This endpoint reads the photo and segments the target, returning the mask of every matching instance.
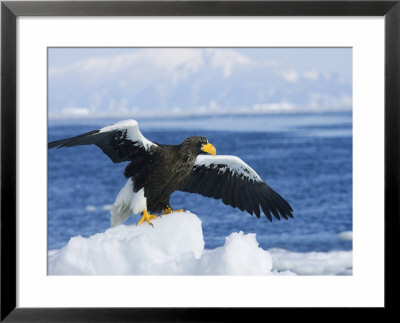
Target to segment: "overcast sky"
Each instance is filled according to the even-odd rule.
[[[59,118],[82,117],[88,118],[107,117],[127,117],[134,118],[138,116],[237,113],[251,113],[334,110],[352,109],[352,48],[50,48],[48,54],[49,96],[49,118]]]

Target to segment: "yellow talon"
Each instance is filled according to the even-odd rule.
[[[145,220],[150,225],[152,226],[152,222],[151,224],[150,219],[155,219],[158,217],[154,215],[148,213],[147,210],[144,210],[142,214],[142,218],[141,219],[137,224],[138,225],[142,224]]]
[[[162,214],[163,215],[169,214],[173,212],[183,212],[183,209],[173,210],[173,209],[169,207],[167,208],[166,208]]]
[[[166,208],[162,214],[163,215],[172,213],[174,211],[169,207],[167,208]]]

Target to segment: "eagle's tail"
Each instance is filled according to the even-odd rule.
[[[134,191],[134,184],[132,179],[130,178],[125,185],[121,190],[118,195],[110,211],[111,215],[111,227],[113,227],[123,223],[132,213],[137,214],[141,213],[145,210],[147,210],[147,201],[144,195],[144,190],[143,188],[137,192]]]
[[[133,189],[133,181],[129,178],[124,187],[122,188],[110,210],[111,216],[111,228],[123,223],[131,214],[132,210],[131,205],[134,192]]]

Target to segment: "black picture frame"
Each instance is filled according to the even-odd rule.
[[[20,16],[384,16],[385,24],[385,215],[385,309],[377,309],[379,316],[382,311],[396,310],[396,293],[392,292],[400,285],[394,262],[398,254],[400,221],[399,216],[400,196],[399,192],[400,168],[399,129],[400,111],[400,0],[356,1],[317,0],[311,1],[260,0],[262,1],[64,1],[2,1],[1,6],[1,242],[1,315],[0,320],[6,322],[84,322],[88,321],[105,322],[149,321],[237,321],[243,313],[250,320],[257,320],[256,315],[264,315],[268,309],[218,308],[56,308],[17,308],[16,303],[17,296],[16,231],[16,189],[16,138],[17,134],[16,121],[16,71],[16,46],[17,40],[16,19]],[[280,312],[283,316],[286,309],[273,309]]]

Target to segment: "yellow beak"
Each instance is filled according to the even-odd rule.
[[[200,149],[203,151],[207,153],[215,156],[216,154],[216,148],[210,143],[206,144],[203,144],[202,148]]]

